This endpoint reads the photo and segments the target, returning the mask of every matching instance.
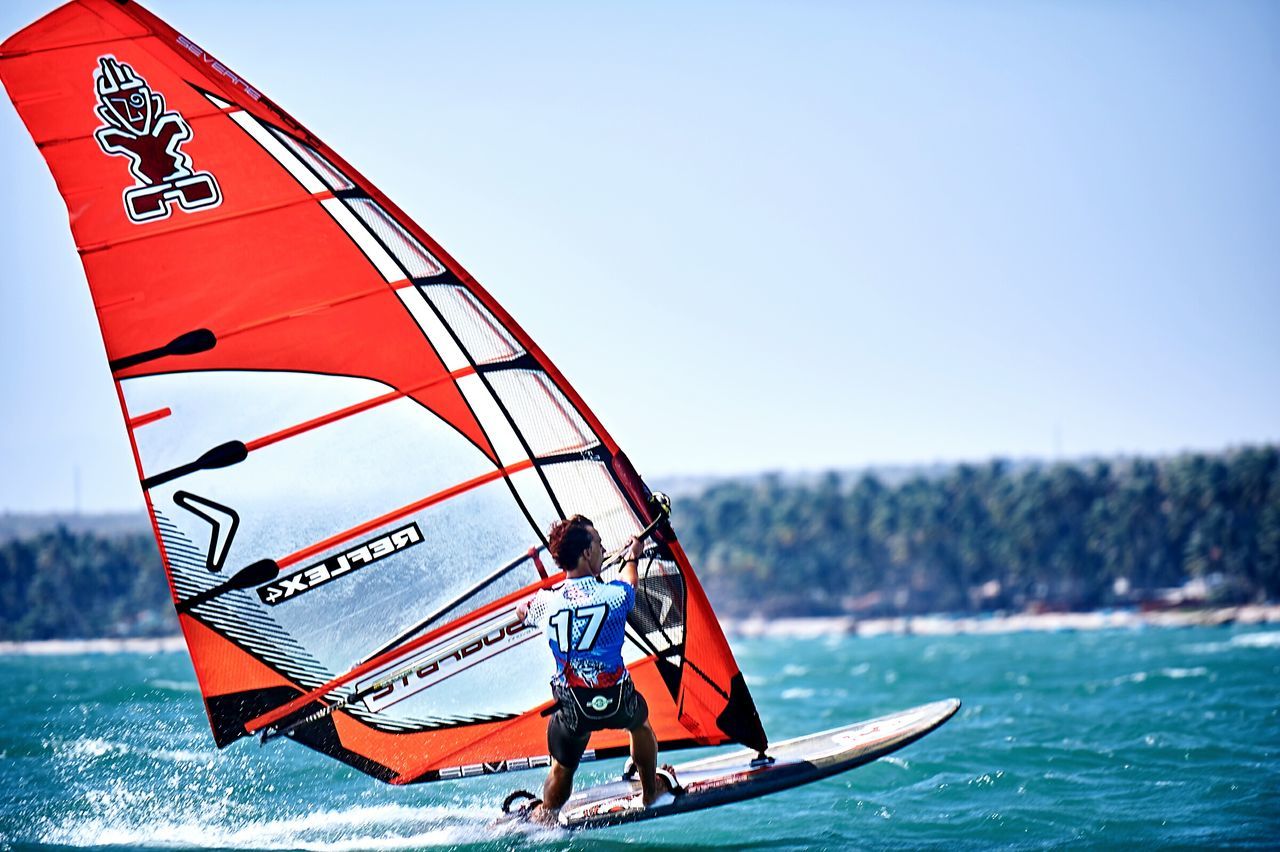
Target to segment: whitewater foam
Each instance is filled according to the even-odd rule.
[[[395,804],[357,807],[276,818],[244,817],[237,820],[223,808],[208,809],[208,804],[174,815],[168,803],[130,797],[129,801],[119,801],[103,815],[66,825],[46,826],[41,842],[79,847],[100,846],[285,849],[328,850],[392,850],[428,847],[449,847],[494,839],[488,826],[493,817],[491,810],[479,807],[408,806]]]

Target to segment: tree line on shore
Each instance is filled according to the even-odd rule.
[[[1034,605],[1073,610],[1156,601],[1160,592],[1200,578],[1209,595],[1224,603],[1280,598],[1280,449],[1270,446],[1220,454],[1014,467],[1004,462],[956,466],[937,476],[918,475],[892,485],[869,473],[853,481],[834,472],[803,483],[773,475],[718,483],[675,502],[674,519],[680,539],[721,615],[898,614],[1021,610]],[[154,541],[148,533],[74,533],[62,528],[0,542],[0,640],[167,635],[178,629]]]
[[[1137,459],[1028,466],[1016,471],[1006,462],[956,466],[938,477],[915,476],[893,487],[870,474],[850,483],[832,473],[806,485],[785,484],[779,476],[713,485],[693,500],[680,501],[676,522],[682,541],[720,613],[738,615],[969,613],[1043,606],[1069,611],[1158,601],[1159,591],[1200,579],[1210,602],[1232,603],[1280,597],[1280,449],[1269,446],[1213,455],[1195,454],[1164,460]]]

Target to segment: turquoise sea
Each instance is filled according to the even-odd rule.
[[[221,753],[214,748],[186,654],[0,655],[0,845],[6,848],[421,849],[750,849],[1139,847],[1280,847],[1280,630],[1226,627],[978,636],[734,640],[771,738],[785,738],[949,696],[962,697],[965,706],[948,725],[895,755],[835,778],[770,797],[693,814],[570,837],[556,832],[496,835],[487,828],[502,794],[514,787],[540,784],[537,771],[403,788],[386,786],[290,743],[242,741]],[[618,772],[619,761],[585,764],[579,777],[590,782]]]

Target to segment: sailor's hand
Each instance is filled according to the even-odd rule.
[[[628,559],[638,560],[643,550],[643,541],[633,536],[628,543]]]

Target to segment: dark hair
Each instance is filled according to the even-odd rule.
[[[552,524],[548,538],[549,549],[557,565],[564,571],[572,570],[576,565],[581,555],[590,548],[592,541],[589,529],[594,526],[591,520],[579,514]]]

